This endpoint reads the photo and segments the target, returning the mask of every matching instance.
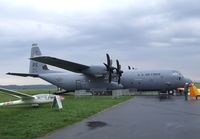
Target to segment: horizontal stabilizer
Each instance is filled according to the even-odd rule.
[[[38,74],[34,74],[24,73],[9,73],[11,72],[7,73],[7,75],[12,75],[16,76],[29,77],[27,76],[32,77],[39,77]]]
[[[60,68],[74,72],[79,73],[80,73],[84,70],[89,68],[90,67],[82,64],[80,64],[64,60],[52,57],[46,56],[36,56],[38,57],[29,58],[32,60],[36,61],[50,65]]]

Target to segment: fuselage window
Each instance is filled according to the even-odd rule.
[[[153,73],[154,76],[160,76],[160,73]]]
[[[145,76],[149,76],[151,74],[147,73],[146,72]]]

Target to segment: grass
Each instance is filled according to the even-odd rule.
[[[72,96],[65,96],[63,103],[64,109],[60,112],[56,110],[50,110],[50,104],[43,105],[38,108],[34,108],[29,105],[21,105],[9,107],[0,107],[0,139],[11,139],[13,138],[18,139],[30,139],[40,137],[56,129],[64,127],[72,124],[82,120],[102,110],[112,106],[129,99],[133,97],[126,96],[122,97],[113,100],[111,96],[91,96],[75,98]],[[23,90],[19,92],[25,92],[29,94],[47,93],[50,91],[45,89],[43,90]],[[0,102],[5,101],[12,100],[13,98],[8,97],[4,95],[0,94]]]
[[[199,88],[200,88],[200,83],[195,83],[196,87]]]

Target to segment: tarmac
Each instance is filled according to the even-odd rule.
[[[59,130],[44,137],[44,139],[190,139],[200,139],[200,100],[191,100],[185,101],[183,96],[173,96],[169,99],[164,99],[160,101],[157,96],[138,96],[126,102],[106,110],[84,120],[78,123],[68,127]]]

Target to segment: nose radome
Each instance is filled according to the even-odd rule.
[[[193,81],[192,80],[188,78],[184,78],[185,83],[193,83]]]

